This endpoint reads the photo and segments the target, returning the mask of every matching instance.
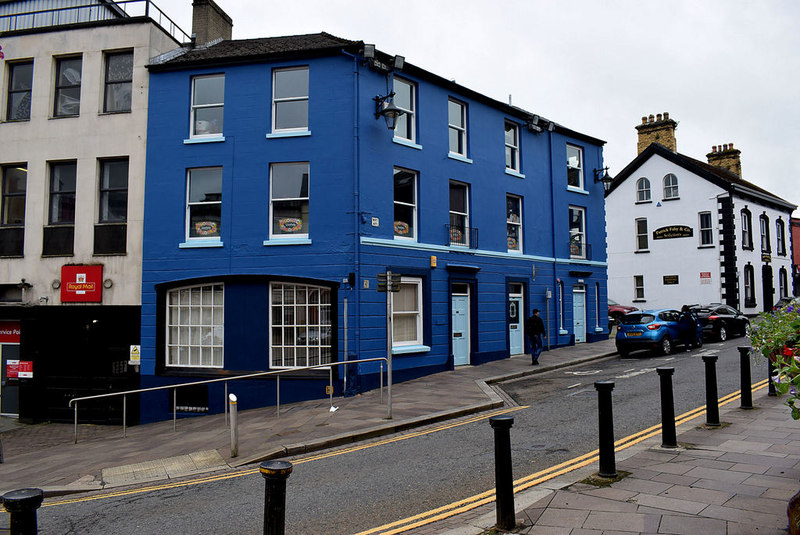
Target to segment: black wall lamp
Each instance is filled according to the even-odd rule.
[[[608,174],[609,167],[605,167],[596,169],[593,170],[595,182],[602,182],[605,192],[608,192],[613,181],[613,177]]]
[[[377,96],[372,99],[376,102],[375,118],[383,117],[389,130],[395,130],[397,123],[397,119],[407,111],[398,108],[393,102],[393,98],[396,92],[392,92],[384,96]]]

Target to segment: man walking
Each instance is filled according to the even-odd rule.
[[[531,341],[532,347],[532,365],[537,365],[539,364],[538,360],[543,348],[543,337],[546,337],[543,321],[539,316],[539,309],[533,309],[532,314],[525,322],[525,332]]]

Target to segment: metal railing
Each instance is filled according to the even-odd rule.
[[[445,227],[447,242],[446,240],[446,245],[453,246],[460,246],[467,247],[471,249],[478,249],[478,229],[474,227],[466,227],[459,225],[446,224]]]
[[[0,32],[24,30],[38,28],[43,28],[112,20],[118,20],[133,17],[149,17],[159,26],[179,43],[188,43],[192,38],[184,31],[168,16],[150,0],[122,0],[112,3],[98,3],[76,6],[62,7],[16,13],[4,13],[0,5]]]
[[[570,258],[579,259],[592,260],[592,251],[591,244],[586,243],[582,241],[570,240],[568,243]]]
[[[383,403],[383,386],[384,362],[388,364],[388,357],[378,357],[373,358],[353,360],[317,365],[255,373],[236,376],[154,387],[75,398],[70,400],[69,407],[74,407],[74,444],[78,443],[78,402],[105,398],[122,396],[123,406],[123,438],[127,437],[127,396],[141,393],[172,389],[173,432],[177,431],[177,388],[224,382],[224,403],[225,425],[228,426],[228,382],[244,379],[250,379],[271,376],[276,376],[276,413],[280,418],[280,375],[306,370],[329,368],[329,397],[332,411],[336,410],[333,405],[333,367],[337,366],[380,361],[380,378],[379,382],[380,398],[380,403]],[[392,402],[391,383],[387,383],[387,418],[392,419]]]

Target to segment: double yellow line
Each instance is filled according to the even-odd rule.
[[[471,510],[494,501],[495,497],[495,490],[490,490],[453,503],[406,518],[361,532],[355,535],[393,535],[430,524]],[[597,462],[599,451],[595,450],[588,453],[514,481],[514,494],[588,465]],[[638,432],[615,442],[615,451],[621,451],[659,434],[662,426],[658,424]],[[676,426],[690,421],[698,417],[705,412],[706,406],[704,405],[676,417]],[[736,391],[719,399],[720,407],[741,398],[741,391]],[[767,386],[767,379],[751,385],[754,392]]]

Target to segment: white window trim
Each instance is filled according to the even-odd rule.
[[[760,227],[761,245],[761,253],[767,253],[771,252],[771,246],[769,238],[769,222],[767,216],[761,215],[759,218]]]
[[[271,133],[266,137],[291,137],[289,136],[278,136],[277,134],[282,133],[289,134],[293,133],[298,136],[310,135],[309,124],[303,127],[289,128],[276,128],[275,123],[277,112],[277,104],[285,102],[298,102],[305,101],[308,108],[310,101],[310,87],[307,87],[305,96],[286,97],[278,98],[275,97],[276,82],[277,73],[296,70],[304,70],[309,71],[309,66],[296,66],[298,67],[279,68],[273,69],[272,78]],[[308,122],[310,122],[310,115],[307,115]],[[310,86],[310,71],[309,73],[309,86]]]
[[[634,297],[633,301],[636,302],[644,301],[646,297],[645,290],[645,284],[644,275],[634,275],[633,279],[634,285]],[[641,290],[641,296],[639,296],[639,290]],[[641,284],[638,284],[639,280],[641,281]]]
[[[523,219],[523,205],[521,196],[511,194],[507,194],[507,205],[509,199],[514,199],[517,201],[519,209],[519,221],[515,222],[509,220],[507,212],[507,220],[506,218],[507,225],[513,225],[517,226],[518,246],[516,249],[507,248],[507,252],[514,254],[523,254],[523,227],[522,223]],[[509,236],[507,231],[507,245]]]
[[[512,164],[510,167],[506,165],[506,170],[507,172],[511,171],[512,176],[517,176],[513,173],[521,174],[520,163],[520,130],[519,125],[511,121],[506,120],[504,123],[504,147],[511,150],[512,158]],[[505,140],[505,128],[510,125],[513,128],[515,144],[511,144]]]
[[[280,307],[282,312],[286,302],[279,305],[273,304],[273,293],[275,285],[298,287],[302,287],[308,289],[318,289],[320,292],[320,301],[323,290],[329,292],[329,301],[332,296],[332,291],[328,287],[309,284],[276,281],[269,284],[269,306],[268,329],[269,344],[268,359],[270,369],[291,369],[302,368],[308,365],[309,359],[308,352],[306,355],[306,365],[297,365],[297,358],[296,353],[294,359],[294,365],[290,366],[273,364],[273,357],[272,329],[276,327],[283,329],[288,326],[282,322],[280,325],[275,325],[273,318],[273,307]],[[323,327],[330,327],[331,331],[331,346],[325,346],[321,345],[318,346],[308,345],[308,338],[305,346],[281,344],[280,348],[291,347],[295,348],[300,347],[308,348],[313,347],[320,347],[320,359],[319,364],[324,370],[330,366],[323,366],[330,363],[322,363],[323,359],[321,351],[323,347],[330,347],[330,362],[335,361],[335,347],[333,344],[333,315],[335,312],[335,304],[331,302],[324,304],[322,302],[316,304],[320,310],[320,316],[322,313],[322,306],[328,306],[331,325],[323,325],[320,318],[320,336]],[[295,315],[295,322],[291,326],[292,328],[303,327],[303,325],[297,323]],[[309,315],[307,313],[305,326],[308,330],[309,326],[308,321]],[[315,305],[311,303],[305,303],[306,306]],[[283,355],[280,360],[285,363]],[[296,303],[289,306],[294,306],[299,303]]]
[[[643,203],[652,202],[651,189],[651,185],[649,179],[645,177],[640,177],[636,183],[636,203]],[[646,198],[639,198],[643,196],[642,194],[646,194]],[[641,187],[641,186],[646,184],[646,187]]]
[[[752,231],[751,227],[752,221],[751,213],[745,209],[741,211],[742,239],[742,247],[745,249],[750,249],[754,248],[752,241]]]
[[[586,235],[586,208],[569,205],[569,213],[573,210],[580,211],[582,215],[581,220],[581,227],[580,232],[573,232],[572,228],[568,228],[570,240],[570,258],[581,259],[587,259],[588,245]],[[578,254],[572,254],[572,237],[576,235],[581,235],[581,252]],[[572,218],[570,213],[569,222],[570,226]]]
[[[662,178],[663,194],[663,200],[678,199],[680,198],[679,189],[679,184],[678,177],[673,173],[668,173]],[[674,178],[674,185],[667,185],[667,179],[670,177]],[[674,195],[668,195],[668,189],[674,189],[675,191]]]
[[[217,108],[222,108],[224,117],[224,92],[222,101],[217,103],[204,104],[200,105],[195,105],[194,101],[195,87],[196,80],[206,78],[214,78],[219,77],[223,79],[223,88],[224,86],[225,73],[219,73],[215,74],[193,76],[191,79],[191,104],[189,129],[190,133],[189,140],[199,140],[212,139],[216,140],[223,137],[224,127],[224,118],[223,120],[223,132],[207,134],[195,134],[194,130],[195,124],[195,116],[196,110],[200,109]]]
[[[786,256],[785,235],[785,229],[783,221],[780,217],[775,221],[776,225],[776,254],[780,256]]]
[[[309,221],[310,219],[310,197],[311,191],[310,162],[276,162],[270,164],[269,171],[269,218],[268,222],[269,232],[269,240],[265,241],[264,246],[271,242],[281,240],[292,240],[297,243],[302,239],[304,244],[309,238],[309,234],[307,230],[303,233],[291,234],[273,234],[273,211],[274,205],[273,192],[273,168],[277,165],[297,163],[302,163],[306,164],[308,171],[308,197],[284,198],[278,199],[279,202],[290,201],[300,201],[304,200],[308,202],[309,208]]]
[[[416,285],[418,310],[411,312],[397,312],[393,306],[392,313],[393,330],[392,337],[392,343],[393,353],[395,353],[395,348],[400,348],[414,346],[423,346],[423,322],[424,308],[422,290],[422,279],[419,277],[401,277],[401,285]],[[417,336],[415,340],[400,342],[395,342],[394,337],[394,318],[399,315],[406,316],[416,315],[416,326]]]
[[[451,246],[460,247],[470,247],[470,186],[467,184],[455,181],[449,181],[448,198],[449,201],[449,191],[453,185],[462,186],[464,187],[464,196],[465,212],[454,211],[450,206],[448,214],[449,216],[453,214],[464,217],[464,231],[463,244],[453,244],[450,236],[448,240]],[[450,219],[448,216],[448,222]]]
[[[170,289],[167,293],[165,307],[166,305],[166,319],[164,323],[165,331],[165,350],[164,361],[167,368],[209,368],[220,369],[224,368],[225,358],[225,350],[224,337],[225,327],[224,322],[225,300],[225,287],[224,283],[219,282],[217,283],[211,283],[174,288]],[[222,324],[216,325],[213,323],[209,326],[213,329],[219,328],[222,332],[222,345],[217,347],[221,347],[222,353],[222,363],[219,365],[213,365],[169,364],[169,357],[170,346],[180,346],[179,342],[171,345],[170,330],[171,325],[169,321],[170,295],[175,292],[179,292],[183,290],[190,290],[194,288],[200,288],[211,287],[212,307],[215,307],[213,287],[220,286],[222,289],[222,305],[220,306],[222,315]],[[203,315],[202,310],[203,305],[201,297],[201,303],[197,306],[201,306],[201,319]],[[175,326],[182,327],[186,327],[180,323]],[[201,324],[196,327],[209,327]],[[200,347],[211,347],[213,350],[214,345]],[[187,306],[192,307],[191,303]]]
[[[579,190],[585,190],[584,162],[583,148],[576,145],[567,144],[568,150],[570,147],[578,150],[578,157],[579,161],[577,167],[573,167],[569,165],[569,159],[567,159],[567,165],[568,169],[578,169],[579,173],[579,182],[578,186],[569,184],[569,180],[567,183],[568,188],[571,188]]]
[[[399,236],[394,233],[394,225],[392,231],[394,240],[418,241],[418,183],[419,173],[410,169],[395,167],[393,170],[393,188],[394,186],[394,171],[400,170],[414,174],[413,185],[414,203],[412,204],[398,201],[394,198],[393,205],[410,206],[412,209],[412,227],[413,231],[412,235],[406,236]]]
[[[649,236],[648,223],[646,218],[636,218],[635,221],[635,227],[636,241],[635,243],[637,252],[642,252],[649,251]],[[643,221],[644,223],[644,231],[642,234],[640,231],[639,223]],[[640,237],[644,237],[645,243],[645,247],[640,247]]]
[[[416,144],[416,116],[415,112],[416,104],[416,93],[417,89],[416,84],[406,79],[398,77],[393,77],[393,83],[403,83],[408,85],[410,89],[410,97],[411,109],[401,107],[397,103],[393,101],[398,108],[406,112],[407,120],[410,127],[410,137],[398,136],[396,129],[394,132],[394,139],[409,142],[416,148],[421,146]]]
[[[467,108],[466,104],[453,98],[448,98],[448,146],[449,154],[452,155],[467,158],[467,143],[468,139],[467,134]],[[449,150],[449,130],[456,130],[462,142],[463,152]],[[449,112],[450,112],[450,103],[457,105],[460,111],[462,126],[454,125],[450,120]]]
[[[185,242],[179,246],[182,248],[192,247],[213,246],[221,242],[221,228],[219,236],[209,237],[190,237],[191,223],[191,206],[220,205],[220,220],[222,213],[222,198],[218,201],[200,202],[190,202],[189,200],[191,181],[191,171],[203,169],[219,169],[222,183],[222,167],[199,167],[197,168],[188,168],[186,171],[186,180],[185,201],[186,205],[185,212]]]
[[[699,247],[706,247],[713,246],[714,242],[713,224],[712,213],[709,211],[698,212],[698,225],[699,233],[698,231]],[[703,235],[704,231],[708,231],[711,233],[711,237],[708,243],[703,243]],[[709,223],[709,227],[703,227],[703,215],[708,213]]]

